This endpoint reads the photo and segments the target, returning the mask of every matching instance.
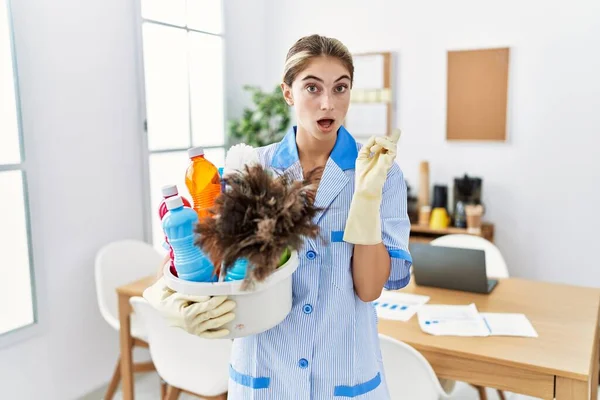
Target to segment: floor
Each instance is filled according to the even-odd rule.
[[[138,376],[135,387],[135,396],[136,400],[160,400],[160,386],[158,376],[154,373],[143,374]],[[451,398],[453,400],[478,400],[477,392],[471,387],[465,384],[458,382]],[[507,400],[534,400],[537,398],[510,393],[506,393]],[[498,400],[499,398],[494,390],[488,389],[488,400]],[[199,398],[182,393],[178,400],[196,400]],[[113,400],[122,400],[121,392],[117,392]],[[103,396],[99,395],[96,399],[86,396],[86,400],[101,400]]]

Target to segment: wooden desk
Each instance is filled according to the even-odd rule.
[[[415,316],[408,322],[393,321],[380,319],[379,332],[410,344],[422,353],[432,365],[438,376],[542,398],[562,400],[597,399],[600,290],[596,289],[545,283],[511,278],[502,280],[490,295],[484,295],[417,286],[413,282],[400,291],[430,296],[430,304],[464,304],[475,303],[479,311],[525,313],[538,333],[539,338],[495,337],[478,338],[438,337],[422,333]]]
[[[484,295],[417,286],[412,281],[402,292],[431,296],[430,304],[467,304],[474,302],[481,312],[506,312],[525,313],[538,333],[538,338],[493,337],[479,338],[437,337],[423,333],[418,326],[416,315],[408,323],[379,319],[379,332],[410,344],[424,354],[440,377],[454,379],[469,383],[547,399],[566,400],[597,399],[600,289],[552,284],[512,278],[502,280],[490,295]],[[143,290],[154,282],[155,277],[148,277],[118,288],[120,329],[122,387],[124,400],[133,400],[133,383],[130,326],[129,317],[131,310],[128,298],[141,295]]]

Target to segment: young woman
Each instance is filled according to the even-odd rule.
[[[299,39],[288,51],[281,88],[286,102],[294,107],[297,123],[280,142],[258,149],[260,162],[265,166],[300,179],[314,167],[324,167],[315,200],[315,205],[324,209],[316,218],[321,232],[329,240],[325,242],[307,239],[300,254],[300,264],[293,276],[293,309],[282,323],[264,333],[234,340],[228,399],[268,399],[283,400],[352,398],[382,400],[389,399],[379,346],[376,311],[370,302],[378,298],[383,288],[398,289],[409,283],[411,259],[407,249],[410,225],[407,215],[407,194],[402,172],[395,162],[397,137],[373,137],[363,146],[359,145],[342,125],[349,107],[354,68],[351,55],[345,46],[336,39],[313,35]],[[228,333],[219,327],[233,318],[235,304],[225,298],[197,299],[190,305],[189,298],[160,289],[155,288],[144,296],[189,332],[206,337],[217,337]]]

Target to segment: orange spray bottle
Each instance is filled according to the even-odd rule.
[[[204,157],[204,152],[202,147],[193,147],[188,150],[188,155],[190,159],[190,163],[186,171],[186,185],[193,200],[193,208],[198,214],[199,219],[209,216],[208,209],[212,207],[221,191],[221,185],[220,176],[217,167]]]

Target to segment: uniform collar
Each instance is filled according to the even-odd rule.
[[[358,154],[356,142],[349,132],[342,125],[337,132],[336,142],[332,151],[330,157],[340,169],[345,170],[354,168]],[[273,156],[271,166],[280,169],[287,169],[299,160],[296,142],[296,133],[297,127],[293,126],[288,131],[280,143]]]

